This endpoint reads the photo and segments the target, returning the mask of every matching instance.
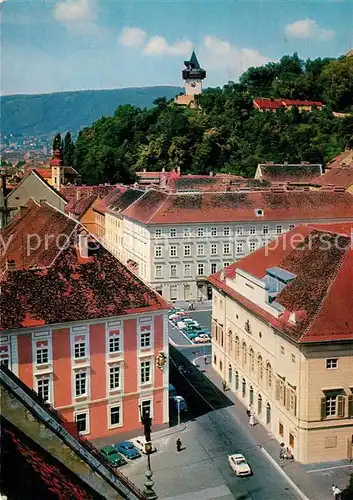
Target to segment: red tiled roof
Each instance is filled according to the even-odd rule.
[[[283,99],[282,98],[282,102],[286,105],[299,106],[315,106],[322,107],[323,105],[323,103],[319,101],[305,100],[284,99]]]
[[[108,202],[106,197],[105,201],[108,206],[110,211],[115,212],[121,212],[123,211],[142,196],[145,192],[138,189],[131,188],[123,190],[117,197],[113,198]]]
[[[326,186],[329,185],[338,187],[342,186],[346,189],[353,185],[353,162],[351,166],[342,167],[338,167],[328,170],[322,175],[316,178],[315,181],[319,184]]]
[[[161,192],[150,189],[136,202],[124,211],[124,215],[134,220],[147,224],[155,224],[215,222],[253,221],[258,219],[262,221],[296,220],[309,221],[317,219],[353,219],[353,195],[347,192],[313,191],[294,190],[281,192],[261,191],[213,193],[196,193],[190,194],[182,193],[176,194]],[[255,209],[263,209],[263,216],[256,218]]]
[[[317,164],[260,164],[261,172],[261,179],[263,179],[275,182],[310,182],[314,180],[318,180],[317,177],[321,175],[322,171],[321,165]]]
[[[0,234],[7,246],[0,256],[0,267],[3,272],[6,267],[6,259],[15,261],[16,270],[4,272],[2,279],[0,302],[1,317],[0,329],[14,329],[33,325],[33,320],[38,324],[52,324],[122,315],[169,308],[168,303],[145,284],[104,248],[76,221],[67,217],[47,204],[41,205],[31,202],[25,215],[21,218],[17,215]],[[91,256],[85,258],[80,256],[78,248],[79,234],[87,235],[94,246]],[[36,235],[35,239],[29,235]]]
[[[282,100],[280,99],[261,98],[257,98],[253,100],[254,105],[259,108],[262,109],[278,109],[283,106]]]
[[[330,169],[339,167],[344,166],[348,166],[353,164],[353,149],[351,149],[343,152],[332,160],[326,165],[326,169]]]
[[[224,291],[249,310],[289,336],[300,342],[316,342],[338,340],[353,340],[353,317],[351,312],[353,291],[353,249],[351,243],[351,234],[353,223],[346,224],[314,225],[300,226],[271,242],[267,247],[263,247],[227,268],[224,275],[234,280],[236,269],[241,269],[260,279],[264,277],[267,269],[276,266],[297,275],[276,297],[276,301],[286,308],[284,314],[278,318],[236,291],[222,280],[221,271],[209,277],[210,283]],[[290,312],[297,313],[297,323],[291,325],[288,321]]]
[[[65,208],[65,212],[73,214],[79,218],[83,215],[92,204],[95,200],[98,197],[102,198],[106,196],[115,189],[116,186],[108,185],[100,185],[96,186],[63,186],[60,191],[69,201],[68,205]]]
[[[52,172],[50,168],[42,168],[38,166],[34,167],[30,167],[25,171],[29,172],[34,170],[39,174],[45,179],[51,179],[52,177]]]

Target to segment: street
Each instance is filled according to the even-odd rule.
[[[200,310],[192,311],[185,310],[191,318],[199,322],[200,325],[211,331],[211,310],[209,309]],[[186,335],[182,334],[170,321],[169,323],[169,337],[173,345],[178,346],[193,345],[193,343],[188,339]],[[200,345],[199,345],[194,347],[198,349],[200,351]]]

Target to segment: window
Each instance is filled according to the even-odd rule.
[[[211,230],[211,236],[217,236],[217,229],[216,227],[212,227]]]
[[[170,265],[170,277],[176,277],[177,275],[177,266],[175,264],[171,264],[173,265]]]
[[[190,228],[184,228],[184,237],[190,237]]]
[[[143,415],[147,413],[148,413],[151,418],[152,416],[152,407],[151,400],[144,400],[143,402],[142,400],[140,407],[141,405],[140,411],[141,409],[141,414]]]
[[[88,431],[88,423],[87,412],[82,412],[84,413],[79,413],[75,415],[75,420],[78,433],[79,432],[83,433]]]
[[[77,372],[75,375],[75,393],[76,397],[84,396],[87,395],[87,373],[85,372]]]
[[[140,383],[143,384],[149,383],[152,381],[151,378],[151,361],[142,361],[140,367]]]
[[[157,238],[161,238],[162,236],[162,230],[160,229],[156,229],[155,232],[155,237]]]
[[[0,365],[2,365],[6,367],[7,368],[9,368],[9,357],[4,358],[0,359]]]
[[[176,257],[177,255],[177,246],[175,245],[171,245],[170,248],[170,257]]]
[[[184,267],[184,276],[187,277],[191,276],[191,264],[185,264]]]
[[[199,256],[203,256],[204,254],[204,244],[198,244],[197,247],[197,255]]]
[[[254,350],[251,348],[249,352],[250,371],[254,371],[255,369],[255,357]]]
[[[263,360],[261,355],[259,355],[257,360],[258,364],[258,378],[259,382],[262,382],[263,378]]]
[[[162,257],[162,247],[160,246],[156,246],[155,249],[155,257]]]
[[[250,227],[249,231],[250,235],[255,235],[256,233],[256,227],[254,226],[250,226]]]
[[[184,256],[191,256],[191,245],[184,245]]]
[[[224,262],[223,267],[227,267],[231,264],[229,262]]]
[[[229,236],[230,234],[230,228],[228,227],[224,227],[223,230],[223,235],[225,236]]]
[[[86,343],[84,339],[77,341],[74,344],[74,357],[75,359],[84,358],[86,357]]]
[[[215,354],[213,356],[213,363],[216,364],[217,364],[217,358]]]
[[[36,349],[36,363],[37,365],[44,364],[48,364],[49,353],[48,352],[48,347],[40,347]]]
[[[326,416],[336,416],[337,410],[337,396],[328,396],[324,399],[326,399]]]
[[[156,265],[155,268],[155,277],[158,278],[162,278],[163,276],[163,274],[162,269],[163,269],[162,265]]]
[[[120,387],[120,366],[111,366],[109,370],[109,382],[110,390],[119,389]]]
[[[256,242],[250,242],[249,245],[250,252],[254,252],[256,249]]]
[[[292,363],[296,363],[296,358],[295,354],[291,354],[291,359]]]
[[[266,368],[266,377],[267,389],[270,391],[272,387],[272,368],[270,363],[267,363]]]
[[[268,225],[264,225],[262,229],[262,233],[264,234],[268,234],[269,232],[269,227]]]
[[[293,450],[294,446],[294,437],[290,432],[289,437],[289,445]]]
[[[110,353],[119,352],[120,350],[120,335],[118,334],[111,334],[109,337],[109,351]]]
[[[290,224],[289,226],[289,230],[293,230],[295,226],[294,224]]]
[[[289,409],[292,414],[296,415],[296,393],[293,389],[289,388],[287,390],[287,409]]]
[[[280,348],[280,354],[283,355],[285,354],[285,351],[284,346],[281,345]]]
[[[338,358],[331,358],[326,360],[326,369],[336,369],[338,366]]]
[[[202,228],[198,228],[197,231],[197,236],[202,237],[204,236],[204,229]]]
[[[236,229],[236,234],[239,235],[243,235],[243,226],[237,226]]]
[[[170,229],[170,237],[176,237],[176,230],[177,229],[174,228]]]
[[[140,337],[140,347],[142,348],[151,347],[151,331],[150,326],[141,326]]]
[[[115,407],[110,407],[110,426],[116,426],[120,425],[121,421],[121,417],[120,412],[121,414],[121,410],[120,406],[113,406]]]
[[[198,275],[200,276],[204,275],[204,264],[200,263],[199,265],[198,263]]]
[[[217,272],[217,265],[216,263],[212,263],[211,266],[211,274],[213,274]]]
[[[177,285],[173,284],[171,284],[170,287],[170,298],[173,302],[173,300],[177,300]]]
[[[230,255],[230,245],[229,243],[225,243],[223,246],[223,253],[226,255]]]
[[[279,422],[279,435],[283,437],[284,433],[284,429],[283,424]]]
[[[40,397],[45,401],[49,401],[49,388],[50,382],[49,378],[41,378],[37,380],[37,392]]]
[[[211,244],[211,255],[217,255],[217,244]]]
[[[242,365],[245,367],[247,363],[247,351],[246,344],[244,341],[242,344]]]
[[[282,227],[281,225],[277,225],[276,228],[276,234],[281,234],[282,232]]]
[[[238,242],[236,246],[236,251],[239,255],[239,253],[243,253],[243,244],[242,242]]]

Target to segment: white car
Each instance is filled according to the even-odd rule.
[[[144,437],[137,437],[130,440],[131,442],[141,453],[146,454],[145,446],[146,442],[146,441]],[[152,453],[156,452],[157,451],[156,447],[152,445]]]
[[[234,472],[237,476],[247,476],[252,474],[252,471],[244,456],[241,454],[234,454],[228,456],[228,461],[230,466]]]
[[[190,325],[197,327],[201,326],[200,325],[197,321],[190,318],[191,319],[187,318],[182,318],[183,322],[189,326]]]
[[[201,334],[200,336],[196,337],[193,341],[196,343],[207,343],[211,342],[211,339],[209,335],[205,334]]]

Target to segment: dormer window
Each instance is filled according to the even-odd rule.
[[[258,217],[264,216],[264,211],[261,209],[255,209],[255,215]]]

